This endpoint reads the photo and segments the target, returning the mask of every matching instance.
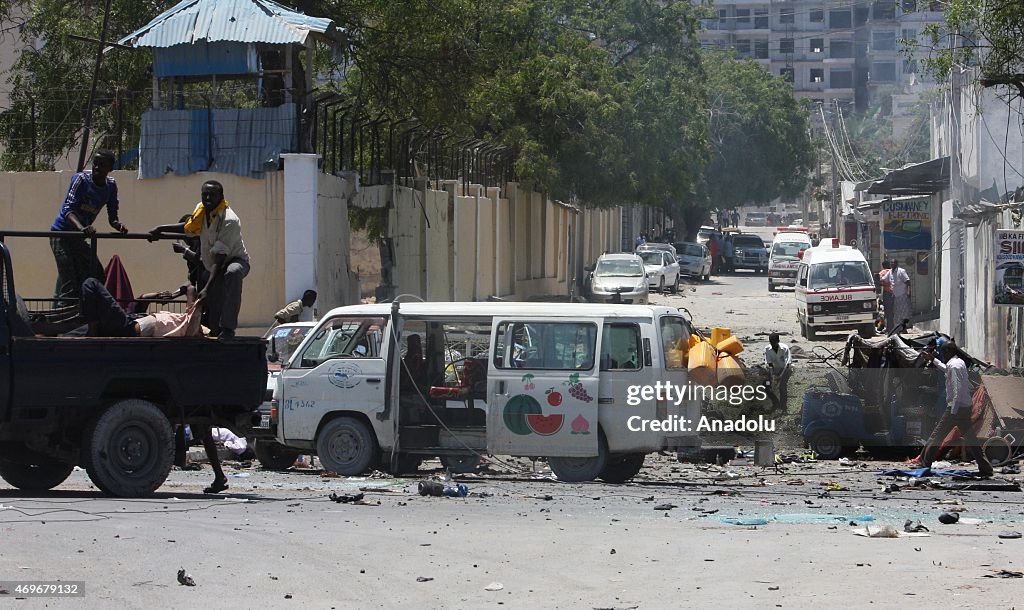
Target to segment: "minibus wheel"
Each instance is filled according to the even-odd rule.
[[[642,469],[646,455],[641,453],[640,454],[610,455],[605,466],[598,478],[607,483],[623,483],[633,478]]]
[[[462,455],[444,455],[440,457],[441,464],[453,473],[460,474],[475,473],[481,461],[480,456],[475,454],[464,454]]]
[[[589,457],[549,457],[548,462],[553,472],[560,481],[567,482],[582,482],[594,480],[599,477],[604,470],[609,458],[607,446],[603,432],[599,431],[598,444],[598,455]]]

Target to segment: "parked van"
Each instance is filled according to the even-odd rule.
[[[280,444],[316,453],[325,469],[345,475],[359,475],[381,464],[392,472],[415,470],[423,459],[438,456],[454,471],[473,471],[482,454],[545,457],[560,480],[622,482],[639,472],[646,454],[664,449],[699,445],[696,431],[633,430],[628,422],[636,416],[646,420],[700,419],[700,400],[636,400],[636,389],[662,381],[683,387],[689,377],[681,350],[687,350],[692,327],[676,309],[646,305],[436,302],[355,305],[331,310],[282,367],[272,421]]]
[[[812,247],[811,237],[804,231],[784,231],[776,233],[769,253],[768,268],[768,291],[773,292],[778,288],[784,286],[795,286],[798,265],[803,252]]]
[[[874,323],[878,306],[873,275],[861,251],[848,246],[837,245],[833,244],[806,249],[798,266],[795,293],[797,314],[801,327],[801,335],[808,339],[814,339],[818,331],[858,329],[864,337],[874,334]]]

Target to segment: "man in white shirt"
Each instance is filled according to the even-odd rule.
[[[911,318],[911,280],[906,270],[899,266],[897,259],[893,259],[891,263],[890,279],[893,296],[894,315],[893,320],[894,328],[902,324],[903,320]],[[909,329],[912,325],[908,323],[904,330]],[[891,332],[891,328],[886,330]]]
[[[984,477],[992,476],[993,470],[980,447],[981,442],[975,435],[972,420],[972,396],[966,363],[959,356],[957,346],[951,338],[941,346],[944,362],[928,352],[924,357],[938,369],[944,371],[947,409],[935,427],[928,441],[922,459],[922,466],[930,467],[941,444],[954,426],[958,427],[972,456],[978,464],[979,474]]]
[[[160,225],[149,231],[155,240],[161,233],[185,233],[199,236],[201,260],[210,274],[197,299],[206,301],[211,334],[225,340],[234,338],[241,304],[242,284],[250,269],[249,257],[241,235],[241,222],[224,197],[223,186],[218,181],[210,180],[202,184],[201,201],[187,221],[169,225]]]
[[[788,394],[788,380],[792,373],[792,359],[789,346],[781,342],[778,332],[772,332],[769,336],[769,343],[764,352],[764,361],[769,370],[775,389],[772,402],[777,410],[780,406],[785,411],[787,406]]]

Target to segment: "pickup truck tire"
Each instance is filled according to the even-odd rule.
[[[104,411],[86,431],[83,447],[83,463],[92,482],[105,494],[121,497],[142,497],[150,495],[164,483],[173,464],[175,447],[174,432],[166,416],[154,403],[139,399],[128,399],[117,402]]]
[[[628,481],[638,474],[644,463],[646,455],[639,452],[639,454],[611,455],[608,459],[605,467],[600,474],[599,477],[603,482],[616,484]]]
[[[29,491],[45,491],[53,488],[65,481],[74,469],[74,465],[54,461],[40,464],[23,464],[0,458],[0,477],[10,485],[19,489]]]
[[[256,440],[254,451],[262,467],[268,470],[285,470],[292,466],[298,457],[302,452],[298,450],[290,448],[273,441],[265,440]]]
[[[548,462],[551,469],[558,479],[564,482],[586,482],[598,478],[605,469],[609,459],[607,444],[603,432],[599,431],[598,446],[598,455],[590,457],[549,457]]]
[[[356,476],[364,473],[374,464],[379,454],[376,438],[373,432],[366,423],[353,417],[343,416],[332,419],[324,424],[317,436],[316,446],[317,454],[324,469],[346,476]]]

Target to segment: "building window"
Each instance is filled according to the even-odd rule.
[[[809,48],[810,52],[816,54],[823,53],[824,49],[824,38],[811,38]]]
[[[912,41],[910,42],[916,41],[917,37],[917,30],[913,29],[902,29],[901,38],[905,41]]]
[[[743,9],[737,8],[735,11],[735,22],[739,23],[750,24],[750,9]]]
[[[853,74],[851,70],[832,70],[830,73],[831,85],[830,83],[831,88],[853,88]]]
[[[895,19],[895,0],[877,0],[872,7],[872,18],[876,20],[891,20]]]
[[[824,69],[816,68],[812,68],[809,72],[809,81],[812,83],[820,83],[824,82]]]
[[[779,73],[780,77],[785,81],[789,83],[793,83],[795,78],[794,68],[790,67],[783,67],[785,68],[780,68]]]
[[[754,29],[768,29],[769,23],[768,13],[767,9],[755,9],[754,18]]]
[[[720,20],[723,20],[728,18],[728,13],[726,9],[719,9],[717,13]]]
[[[791,7],[787,8],[781,8],[779,15],[779,22],[782,24],[795,24],[795,10]]]
[[[780,53],[785,54],[790,54],[794,53],[794,48],[795,46],[793,38],[781,38],[780,41],[780,45],[779,49]]]
[[[895,32],[874,32],[872,35],[872,52],[883,51],[896,51],[896,36]]]
[[[735,48],[737,52],[737,54],[743,57],[749,57],[751,50],[751,41],[748,39],[738,39],[735,44]]]
[[[871,82],[895,82],[896,78],[895,66],[895,62],[872,62],[869,77]]]
[[[852,11],[848,10],[832,10],[829,14],[829,20],[830,28],[834,29],[851,28],[852,26]]]
[[[842,40],[832,40],[830,44],[830,52],[829,56],[832,58],[847,58],[845,59],[853,58],[853,45],[852,41]]]
[[[809,21],[812,23],[824,23],[824,10],[811,10],[809,13]]]
[[[769,48],[767,40],[760,40],[754,42],[754,54],[757,59],[769,59]]]

